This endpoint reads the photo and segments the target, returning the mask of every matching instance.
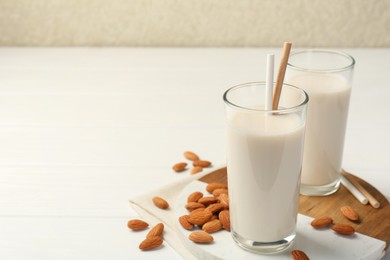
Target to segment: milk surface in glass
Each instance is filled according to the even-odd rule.
[[[295,74],[286,81],[303,89],[308,93],[310,100],[308,105],[304,152],[302,173],[302,177],[301,181],[303,185],[332,185],[339,181],[342,160],[345,135],[351,87],[342,76],[322,73],[308,73]]]
[[[237,113],[227,122],[227,142],[228,146],[227,161],[232,232],[246,239],[259,242],[275,242],[290,236],[295,236],[299,188],[299,181],[301,169],[304,134],[304,121],[296,114],[278,115],[268,115],[252,113]]]

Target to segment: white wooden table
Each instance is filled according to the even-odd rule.
[[[171,171],[172,164],[181,160],[183,150],[193,150],[216,165],[225,164],[223,92],[229,87],[239,83],[265,79],[265,55],[273,51],[279,58],[280,49],[200,49],[94,48],[53,49],[45,48],[0,48],[0,259],[157,259],[182,259],[167,243],[161,250],[142,252],[137,247],[145,234],[130,232],[126,226],[127,220],[137,217],[127,202],[130,198],[187,176],[189,172],[178,174]],[[345,49],[357,59],[344,156],[344,167],[372,184],[390,199],[390,49]],[[384,259],[390,259],[389,253]]]

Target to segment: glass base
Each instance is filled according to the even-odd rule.
[[[334,193],[339,189],[340,185],[340,179],[339,179],[334,182],[330,184],[320,186],[312,185],[308,185],[301,183],[300,189],[300,193],[301,195],[312,196],[325,196],[330,195]]]
[[[292,245],[293,241],[295,237],[295,233],[281,240],[272,242],[261,242],[249,240],[244,238],[232,230],[231,229],[232,236],[235,242],[242,248],[248,251],[256,253],[265,254],[273,254],[281,252],[285,250]]]

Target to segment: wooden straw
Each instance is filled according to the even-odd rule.
[[[362,186],[361,186],[359,182],[357,182],[350,174],[352,174],[348,172],[343,169],[342,170],[342,175],[352,183],[363,195],[367,198],[369,203],[375,208],[379,208],[380,207],[380,203]]]
[[[278,108],[280,97],[284,79],[285,74],[288,60],[292,44],[293,43],[285,42],[283,48],[283,52],[277,77],[277,81],[276,82],[272,108],[273,110],[277,110]]]

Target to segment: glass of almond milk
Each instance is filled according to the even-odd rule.
[[[353,57],[345,53],[331,50],[305,50],[294,52],[290,55],[285,78],[285,82],[296,86],[305,90],[311,99],[308,108],[307,123],[305,141],[301,185],[300,193],[304,195],[315,196],[323,196],[331,194],[338,190],[340,183],[340,174],[342,162],[344,142],[349,104],[352,82],[353,70],[355,62]]]
[[[264,82],[255,82],[235,86],[227,90],[223,97],[225,104],[227,136],[227,165],[231,228],[233,238],[239,246],[247,250],[262,253],[276,253],[289,247],[295,237],[298,206],[298,202],[306,117],[306,109],[308,101],[308,95],[301,89],[285,84],[283,86],[278,110],[265,110],[265,90],[266,86]]]

